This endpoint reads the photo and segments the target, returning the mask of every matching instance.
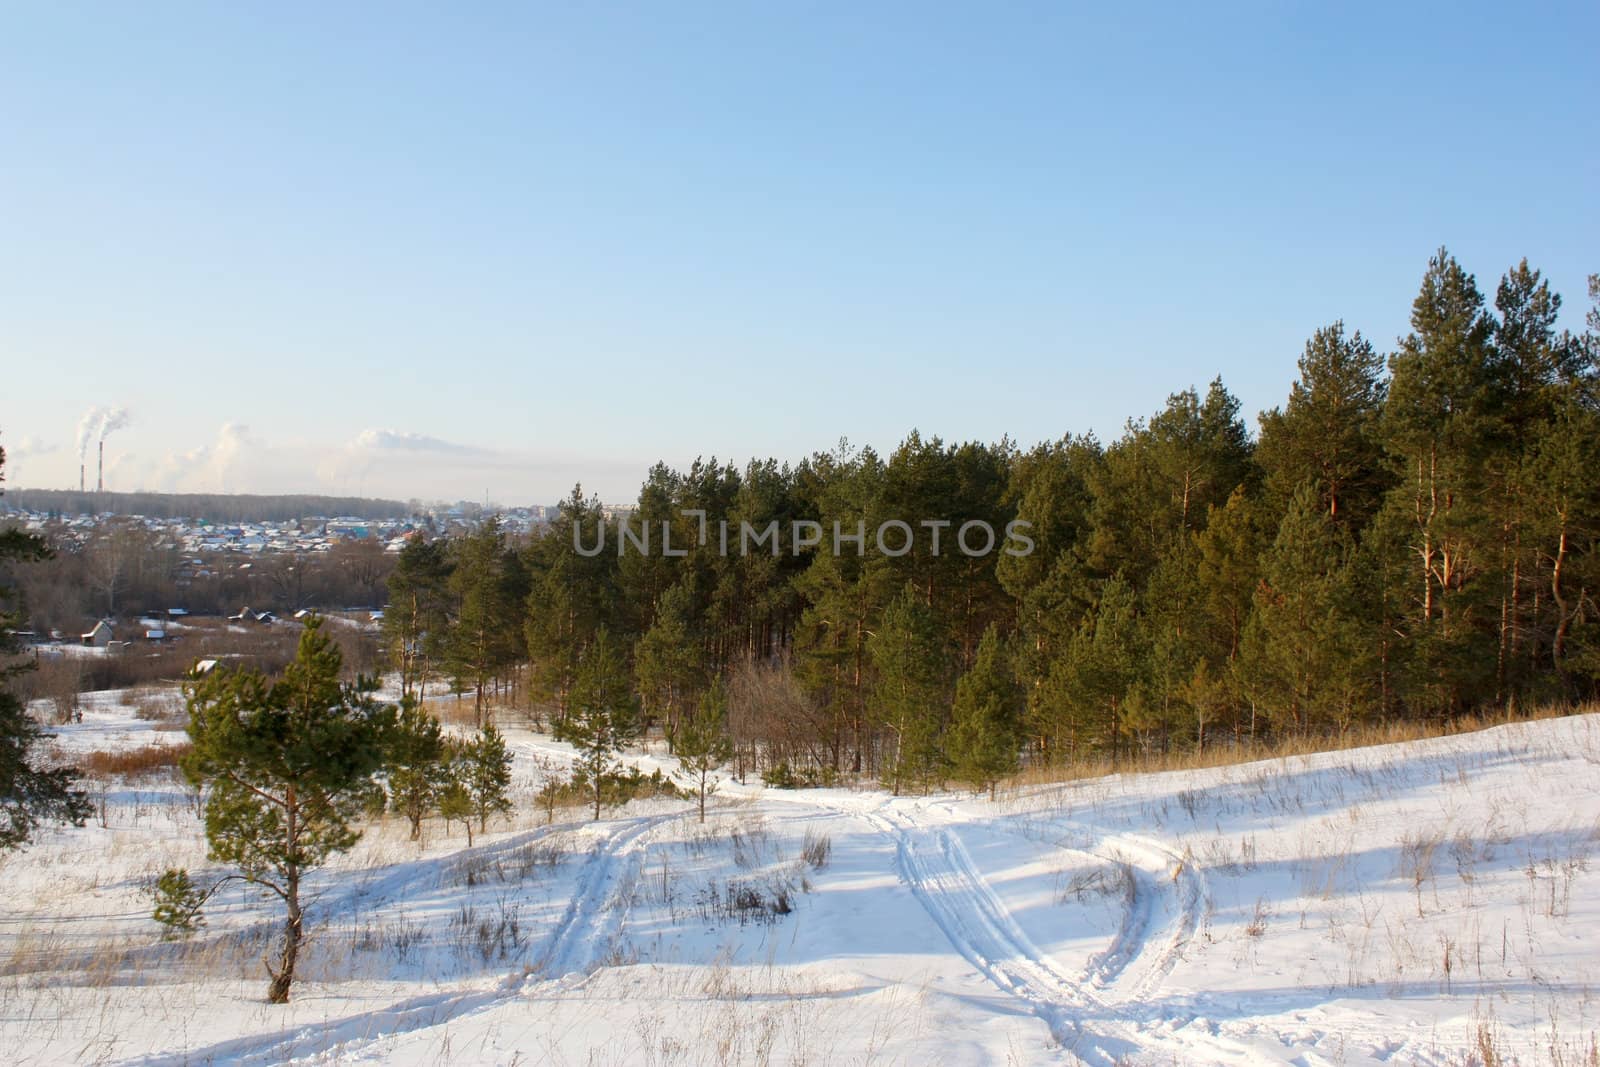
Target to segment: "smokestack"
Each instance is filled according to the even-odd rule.
[[[80,465],[80,493],[86,489],[86,464],[81,462]]]
[[[99,463],[97,477],[97,494],[103,491],[104,450],[104,444],[103,439],[99,441],[98,452]]]

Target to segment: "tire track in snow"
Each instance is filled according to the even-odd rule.
[[[1091,982],[1118,1003],[1145,1000],[1156,992],[1191,942],[1210,891],[1204,870],[1188,853],[1181,853],[1156,840],[1129,834],[1101,837],[1095,829],[1069,820],[1043,818],[1031,813],[1017,827],[1012,819],[999,819],[987,824],[992,829],[1105,862],[1127,866],[1133,879],[1133,899],[1125,905],[1117,932],[1108,946],[1090,960],[1078,981]],[[1165,940],[1152,952],[1153,922],[1164,898],[1171,898],[1172,919],[1161,928],[1167,930]],[[1063,831],[1092,843],[1083,846],[1068,844],[1052,831]],[[952,821],[962,818],[950,802],[937,805]]]
[[[683,818],[685,813],[676,812],[641,818],[617,832],[607,835],[590,853],[571,901],[535,962],[536,971],[549,978],[559,978],[579,972],[586,978],[609,952],[625,921],[629,893],[638,876],[641,853],[635,846],[646,835],[665,822]]]
[[[1137,1043],[1108,1036],[1088,1040],[1080,1017],[1099,1011],[1093,999],[1055,970],[1043,953],[1033,946],[998,897],[977,872],[965,849],[949,830],[922,831],[936,839],[937,848],[924,848],[914,827],[899,817],[876,810],[859,814],[895,841],[897,865],[903,880],[952,946],[999,989],[1021,1000],[1028,1010],[1046,1024],[1055,1042],[1085,1064],[1111,1064],[1137,1050]]]
[[[1138,929],[1127,956],[1119,960],[1106,960],[1103,972],[1095,976],[1098,983],[1115,993],[1119,1001],[1146,1001],[1159,989],[1192,940],[1209,891],[1204,872],[1188,855],[1181,855],[1161,843],[1145,838],[1124,835],[1111,839],[1110,847],[1118,850],[1127,849],[1145,862],[1135,869],[1135,902],[1127,911],[1124,919]],[[1149,952],[1150,922],[1155,909],[1154,897],[1175,893],[1175,915],[1168,927],[1167,937],[1156,952]],[[1161,872],[1154,875],[1149,868],[1154,867]]]
[[[1124,1018],[1144,993],[1110,1003],[1095,994],[1087,977],[1068,977],[1032,941],[981,873],[957,835],[948,827],[924,827],[889,805],[877,810],[854,812],[894,839],[901,877],[953,947],[999,988],[1016,997],[1048,1027],[1054,1041],[1077,1060],[1092,1067],[1109,1067],[1137,1061],[1141,1054],[1155,1053],[1183,1063],[1260,1063],[1263,1049],[1248,1049],[1223,1037],[1205,1033],[1158,1033]],[[1158,956],[1170,968],[1169,953],[1180,949],[1186,935],[1179,930]],[[1125,839],[1128,843],[1166,855],[1160,847],[1139,839]],[[1159,983],[1166,971],[1157,968],[1139,981]]]

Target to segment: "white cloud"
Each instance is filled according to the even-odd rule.
[[[215,440],[210,444],[180,453],[168,453],[158,476],[163,491],[208,491],[227,492],[238,488],[230,483],[242,458],[264,450],[264,444],[252,436],[248,426],[228,421],[221,427]]]
[[[488,450],[448,441],[421,433],[376,428],[363,430],[352,442],[352,448],[373,451],[393,451],[426,452],[453,455],[489,455]]]
[[[9,459],[18,459],[48,455],[61,451],[61,445],[54,443],[46,442],[32,436],[24,436],[14,444],[10,444],[0,441],[0,446],[5,447]]]

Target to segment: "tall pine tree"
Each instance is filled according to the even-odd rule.
[[[638,719],[625,657],[606,629],[602,628],[581,657],[573,687],[569,712],[556,731],[557,738],[570,743],[577,749],[576,769],[591,794],[594,819],[600,817],[607,782],[620,768],[619,754],[638,732]]]
[[[377,704],[370,696],[371,682],[341,683],[342,658],[337,646],[323,633],[321,619],[311,619],[302,633],[296,657],[275,682],[254,671],[218,668],[191,683],[188,699],[190,750],[181,763],[188,778],[205,790],[204,825],[212,859],[238,867],[245,879],[274,893],[285,905],[285,924],[277,964],[269,966],[268,1002],[284,1004],[288,1000],[305,928],[301,889],[306,874],[355,844],[361,834],[353,825],[373,795],[394,720],[394,706]]]
[[[1021,696],[997,627],[992,625],[984,632],[971,668],[959,680],[956,687],[947,750],[953,776],[978,790],[987,790],[993,800],[998,782],[1017,771],[1021,729]]]

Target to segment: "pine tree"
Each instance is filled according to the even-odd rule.
[[[390,662],[400,674],[402,695],[422,698],[430,667],[440,659],[448,629],[450,561],[447,541],[413,538],[400,552],[387,582],[389,598],[382,622],[383,640]]]
[[[42,769],[29,758],[42,732],[19,699],[5,687],[10,678],[32,668],[32,664],[6,664],[0,659],[0,850],[16,849],[28,842],[41,821],[59,821],[81,827],[92,811],[88,796],[76,788],[77,774],[69,768]],[[0,563],[44,560],[52,555],[45,540],[14,528],[0,529]],[[2,609],[13,597],[13,590],[0,584],[0,658],[16,652],[16,642],[10,633],[15,617]],[[0,483],[3,479],[5,452],[0,447]]]
[[[1424,709],[1440,713],[1459,708],[1491,693],[1496,659],[1488,613],[1498,591],[1494,583],[1481,581],[1494,542],[1492,495],[1486,491],[1486,474],[1503,404],[1490,344],[1493,327],[1474,279],[1443,249],[1431,260],[1411,316],[1412,330],[1389,361],[1392,377],[1382,419],[1383,431],[1397,480],[1389,499],[1409,520],[1416,604],[1408,611],[1412,699]]]
[[[1137,591],[1119,574],[1105,582],[1091,613],[1083,618],[1076,633],[1052,661],[1041,700],[1048,705],[1066,739],[1066,754],[1075,755],[1098,750],[1107,752],[1114,767],[1119,761],[1131,711],[1137,711],[1148,662],[1148,638],[1139,618]]]
[[[1193,388],[1169,396],[1167,406],[1148,421],[1130,420],[1122,438],[1106,450],[1103,462],[1090,471],[1092,533],[1085,540],[1084,559],[1098,575],[1120,574],[1138,591],[1146,575],[1171,545],[1201,528],[1212,506],[1223,504],[1236,487],[1255,478],[1248,433],[1239,415],[1239,404],[1218,379],[1212,382],[1203,401]]]
[[[658,714],[664,721],[669,739],[676,746],[677,727],[692,695],[702,683],[704,671],[703,650],[692,629],[692,590],[686,580],[667,588],[660,598],[654,621],[639,642],[636,652],[636,671],[639,691],[645,695],[647,721]]]
[[[456,543],[456,556],[448,584],[457,602],[444,647],[447,663],[458,678],[470,685],[474,694],[475,723],[482,727],[487,709],[486,686],[517,658],[521,649],[516,624],[521,597],[517,593],[512,566],[514,557],[505,550],[498,520],[491,518],[476,531]]]
[[[414,841],[420,838],[422,820],[436,809],[439,798],[448,781],[447,748],[438,719],[412,698],[403,698],[394,729],[390,735],[385,768],[386,783],[390,805],[406,817],[410,824],[410,839]]]
[[[645,634],[658,617],[665,595],[681,578],[680,559],[667,554],[668,548],[675,553],[687,550],[695,543],[686,534],[678,502],[682,498],[684,477],[659,461],[648,470],[632,513],[617,518],[614,531],[621,545],[625,526],[630,538],[637,538],[649,547],[641,551],[634,540],[628,539],[626,551],[619,552],[613,545],[609,554],[615,558],[621,616],[616,622],[618,632]],[[670,530],[664,541],[663,524]]]
[[[495,814],[506,814],[512,810],[509,792],[513,759],[502,735],[491,722],[485,725],[474,739],[463,749],[461,763],[463,781],[469,794],[471,809],[478,819],[480,833],[486,831],[488,816]]]
[[[599,820],[607,778],[614,775],[621,767],[618,755],[637,733],[637,718],[625,660],[607,630],[602,628],[581,658],[574,682],[569,712],[556,731],[556,738],[571,743],[578,751],[576,769],[591,792],[594,818]]]
[[[712,774],[732,757],[732,744],[728,732],[727,697],[719,677],[714,679],[701,698],[696,714],[680,726],[673,752],[680,761],[679,775],[687,780],[695,790],[698,798],[699,820],[704,823],[707,797],[715,789]]]
[[[466,770],[460,747],[452,745],[451,757],[446,764],[446,777],[438,798],[438,810],[448,829],[450,822],[461,821],[466,828],[468,848],[473,846],[473,823],[474,809],[472,795],[465,781]]]
[[[301,635],[296,657],[275,682],[255,670],[218,668],[190,683],[188,702],[192,748],[181,763],[189,780],[206,790],[204,822],[212,859],[236,866],[245,879],[276,894],[286,907],[283,941],[276,967],[269,965],[268,1002],[286,1003],[305,929],[300,890],[306,873],[354,845],[361,835],[354,825],[375,792],[395,714],[393,706],[377,704],[370,696],[371,682],[341,683],[342,658],[338,647],[323,633],[321,620],[312,618]]]
[[[876,722],[889,732],[893,748],[884,758],[884,774],[896,796],[909,784],[921,786],[937,781],[943,771],[941,741],[949,704],[945,684],[947,653],[935,621],[917,589],[908,583],[886,610],[869,647],[876,676],[870,704]]]
[[[992,801],[999,780],[1017,772],[1020,741],[1021,694],[1007,660],[998,628],[991,624],[980,641],[972,667],[957,682],[947,749],[954,777],[980,790],[987,789]]]
[[[1184,702],[1185,689],[1199,665],[1216,651],[1208,646],[1204,612],[1205,591],[1200,578],[1201,555],[1192,536],[1179,539],[1151,572],[1144,592],[1141,615],[1145,638],[1145,670],[1125,723],[1127,730],[1166,753],[1176,737],[1185,734],[1192,717],[1197,723],[1197,742],[1204,725],[1204,715]]]
[[[1235,671],[1260,574],[1260,559],[1272,532],[1261,500],[1251,498],[1242,488],[1235,491],[1224,507],[1214,509],[1204,532],[1197,539],[1199,554],[1197,577],[1201,591],[1201,603],[1195,623],[1201,631],[1205,655],[1186,684],[1185,700],[1195,716],[1197,749],[1204,750],[1213,728],[1223,726],[1226,717],[1237,738],[1244,725]]]
[[[1364,636],[1368,631],[1358,613],[1350,563],[1354,548],[1348,534],[1324,507],[1320,492],[1310,480],[1297,493],[1265,559],[1251,619],[1247,625],[1240,668],[1247,688],[1284,732],[1303,735],[1315,727],[1331,724],[1343,731],[1371,710],[1373,669]]]
[[[1557,684],[1552,696],[1571,698],[1579,695],[1573,670],[1586,658],[1581,648],[1574,648],[1574,636],[1583,636],[1583,619],[1597,616],[1594,562],[1600,528],[1600,410],[1582,402],[1575,390],[1568,395],[1552,418],[1536,429],[1525,463],[1529,492],[1530,532],[1538,547],[1537,569],[1548,600],[1542,636],[1548,649],[1546,663],[1539,664],[1554,671]]]
[[[794,641],[797,674],[807,690],[824,708],[828,733],[825,740],[834,770],[862,771],[870,748],[867,708],[871,668],[869,641],[871,632],[893,590],[892,575],[881,559],[863,555],[844,541],[835,553],[831,541],[835,526],[847,538],[863,531],[869,540],[878,523],[883,464],[871,448],[854,451],[843,441],[837,453],[815,456],[802,475],[814,481],[818,522],[822,529],[825,548],[818,550],[796,581],[796,590],[806,603]]]
[[[163,941],[184,938],[196,932],[205,925],[203,906],[209,894],[194,883],[185,869],[169,868],[160,876],[150,893],[154,902],[152,918],[164,928]]]
[[[1490,450],[1487,478],[1497,519],[1499,600],[1498,651],[1496,663],[1497,699],[1506,700],[1529,689],[1530,675],[1542,674],[1545,664],[1538,658],[1540,589],[1537,512],[1543,496],[1539,475],[1555,473],[1550,466],[1532,462],[1532,452],[1549,442],[1551,431],[1571,399],[1582,395],[1582,347],[1555,331],[1561,298],[1524,259],[1501,279],[1494,302],[1499,315],[1494,327],[1494,362],[1501,398],[1501,431]]]
[[[530,585],[524,607],[524,637],[531,664],[532,685],[538,694],[554,706],[556,727],[565,719],[581,656],[600,628],[615,623],[619,599],[614,540],[606,541],[606,527],[597,498],[584,498],[581,486],[575,486],[548,533],[532,541],[526,556]],[[579,554],[577,544],[593,555]]]
[[[1265,473],[1267,490],[1280,507],[1287,506],[1299,484],[1311,479],[1331,517],[1359,527],[1375,512],[1387,481],[1378,424],[1386,393],[1383,358],[1359,332],[1347,335],[1341,321],[1315,332],[1299,361],[1299,378],[1293,383],[1286,407],[1262,413],[1260,440],[1255,455]]]

